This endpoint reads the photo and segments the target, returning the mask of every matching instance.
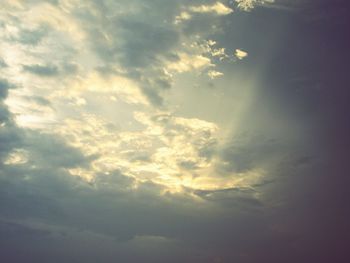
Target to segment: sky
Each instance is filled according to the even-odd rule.
[[[349,105],[349,5],[346,0],[49,0],[0,0],[0,258],[2,262],[72,262],[190,263],[349,262],[350,224],[350,207],[348,203],[350,130]]]

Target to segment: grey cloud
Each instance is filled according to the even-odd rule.
[[[193,14],[191,19],[187,21],[182,22],[182,29],[185,34],[190,36],[196,34],[201,34],[205,36],[204,38],[209,37],[207,36],[213,35],[219,31],[220,31],[220,26],[223,18],[219,17],[211,16],[212,17],[204,16],[201,14]]]
[[[195,190],[193,193],[197,195],[206,200],[217,203],[219,205],[223,205],[227,207],[233,207],[231,206],[238,207],[243,210],[256,209],[261,209],[264,207],[263,203],[254,197],[255,190],[248,188],[227,188],[229,189],[215,190]]]
[[[122,46],[123,52],[123,56],[121,59],[123,65],[129,68],[134,68],[145,67],[151,65],[157,65],[158,61],[157,61],[160,56],[167,56],[167,53],[171,51],[177,44],[179,40],[178,33],[173,29],[158,25],[150,24],[143,22],[138,22],[135,18],[129,17],[118,20],[123,29],[122,38],[124,42]]]
[[[63,139],[49,135],[41,134],[35,132],[27,131],[23,134],[25,143],[23,146],[30,151],[33,156],[35,161],[40,165],[43,166],[59,168],[70,168],[80,166],[87,166],[91,160],[95,159],[97,156],[84,156],[80,150],[67,145]]]
[[[28,241],[39,238],[45,237],[49,235],[49,231],[42,230],[29,227],[22,224],[0,220],[0,243],[4,246],[7,242],[11,242],[13,240],[23,240],[24,239]]]
[[[57,201],[51,196],[54,194],[48,195],[42,194],[46,189],[40,189],[40,187],[46,187],[44,182],[38,184],[38,182],[35,177],[31,176],[32,182],[27,182],[24,178],[32,173],[29,169],[25,170],[9,169],[4,168],[3,172],[10,173],[9,176],[3,173],[1,175],[1,185],[0,190],[1,202],[1,216],[3,217],[15,219],[38,218],[49,220],[54,220],[57,216],[61,217],[62,210],[58,205]],[[17,178],[11,178],[10,176],[15,177]]]
[[[0,79],[0,98],[1,100],[5,99],[8,95],[8,90],[15,87],[16,86],[10,83],[5,79]]]
[[[50,106],[51,104],[51,102],[47,99],[41,96],[32,96],[25,98],[30,101],[35,102],[37,104],[44,106]]]
[[[139,21],[136,17],[128,17],[120,18],[112,23],[120,28],[117,34],[112,31],[109,32],[113,37],[114,44],[108,46],[101,40],[93,42],[97,53],[109,64],[119,61],[123,67],[127,72],[127,76],[133,78],[139,82],[142,90],[151,103],[158,106],[162,105],[163,100],[158,90],[171,88],[171,80],[161,71],[156,68],[161,68],[162,64],[161,60],[173,56],[172,49],[178,44],[179,38],[178,32],[173,29],[173,28],[151,23],[147,21]],[[92,34],[101,34],[99,31]],[[93,36],[94,40],[97,37]]]
[[[52,169],[32,172],[31,180],[24,180],[19,176],[6,177],[17,187],[11,187],[7,184],[2,183],[1,193],[8,191],[9,195],[5,198],[0,199],[5,212],[12,206],[12,211],[17,213],[15,218],[22,218],[27,216],[58,226],[76,229],[65,234],[68,239],[64,238],[56,243],[58,247],[78,233],[98,233],[114,239],[113,251],[120,246],[125,249],[127,244],[141,236],[158,236],[173,239],[185,246],[189,254],[184,255],[184,262],[192,262],[193,258],[203,260],[200,262],[211,262],[220,250],[225,260],[241,259],[239,255],[235,256],[243,251],[251,251],[252,242],[259,247],[268,240],[272,239],[282,240],[278,235],[270,237],[271,233],[267,233],[267,227],[263,213],[260,209],[261,205],[253,200],[245,198],[250,194],[249,190],[231,189],[220,191],[197,191],[196,194],[208,201],[224,205],[225,209],[211,211],[210,206],[206,208],[190,199],[183,197],[169,194],[164,197],[157,196],[154,191],[158,186],[151,183],[144,183],[139,190],[135,191],[127,188],[133,183],[133,179],[127,178],[118,171],[109,175],[101,175],[92,187],[62,173],[53,173]],[[31,232],[30,236],[24,240],[36,240],[43,246],[38,239],[43,238],[47,243],[46,233],[37,233]],[[147,255],[142,259],[135,262],[147,262],[156,255]],[[198,249],[206,251],[196,256],[192,255]],[[6,213],[8,217],[13,218],[15,214]],[[78,246],[78,241],[73,241],[72,246]],[[184,253],[185,249],[181,248],[179,253]],[[100,249],[96,248],[95,253],[99,253]],[[84,254],[79,252],[80,259]],[[140,248],[136,247],[136,251],[140,252]],[[4,228],[13,228],[11,225]],[[130,255],[125,258],[130,260]],[[208,251],[214,251],[213,255]],[[50,235],[50,239],[55,237]]]
[[[177,163],[179,164],[178,165],[182,168],[188,170],[193,170],[198,169],[198,167],[196,163],[197,162],[191,161],[181,161]]]
[[[140,162],[138,161],[145,162],[151,162],[151,153],[148,153],[150,152],[140,150],[138,151],[131,150],[131,151],[126,152],[126,156],[128,157],[130,161],[135,162]]]
[[[198,150],[198,153],[200,157],[203,157],[207,159],[207,160],[211,160],[214,155],[217,154],[217,150],[218,142],[216,139],[212,138],[205,144],[200,146]]]
[[[3,100],[7,98],[8,94],[8,90],[15,87],[15,85],[9,82],[5,79],[0,79],[0,136],[0,161],[2,162],[3,160],[12,149],[18,145],[19,141],[19,132],[17,128],[12,119],[12,115],[9,111],[7,105],[4,104]],[[1,168],[1,162],[0,165]]]
[[[62,139],[49,135],[41,134],[36,131],[25,130],[15,127],[7,128],[7,127],[0,129],[0,144],[1,146],[0,157],[4,158],[12,149],[16,148],[25,149],[28,153],[28,162],[17,164],[5,164],[1,165],[0,174],[0,185],[1,207],[0,216],[5,216],[11,218],[39,218],[53,221],[64,218],[64,214],[59,200],[64,196],[68,196],[74,186],[79,185],[79,180],[73,178],[66,173],[65,169],[78,166],[83,167],[89,166],[89,164],[94,157],[92,156],[85,157],[80,151],[67,145]]]
[[[119,170],[115,170],[117,171],[110,172],[108,175],[104,174],[99,174],[96,179],[94,183],[95,183],[97,187],[109,187],[113,190],[119,189],[120,190],[128,189],[129,188],[135,183],[135,179],[131,177],[123,175]]]
[[[280,157],[286,153],[286,148],[285,150],[282,144],[274,139],[270,139],[263,136],[254,136],[246,134],[241,135],[236,137],[230,142],[221,149],[219,154],[223,162],[218,168],[223,171],[230,172],[245,172],[257,167],[271,160],[271,158]]]
[[[15,125],[12,124],[12,120],[11,119],[10,121],[8,116],[9,112],[1,109],[1,106],[0,109],[0,116],[2,123],[6,124],[2,127],[0,127],[0,161],[1,163],[4,159],[12,149],[17,147],[21,145],[20,140],[21,140],[20,133],[18,129]],[[0,169],[1,167],[2,166],[0,162]]]
[[[62,73],[66,74],[67,75],[74,74],[78,72],[79,71],[79,67],[78,64],[77,64],[73,62],[66,62],[61,65],[61,69]]]
[[[72,62],[64,62],[66,63],[61,63],[57,65],[55,64],[48,64],[40,65],[42,64],[23,65],[22,67],[23,71],[32,74],[42,77],[56,77],[60,75],[71,75],[75,74],[79,71],[79,67],[76,63]]]
[[[91,47],[102,60],[103,64],[98,67],[98,70],[109,73],[113,73],[113,66],[119,67],[120,65],[126,71],[124,74],[138,82],[142,91],[152,104],[159,107],[163,105],[162,90],[169,89],[172,85],[172,79],[164,73],[163,69],[165,61],[175,61],[179,59],[176,55],[177,49],[181,48],[180,40],[185,31],[189,33],[186,35],[203,34],[207,36],[212,32],[216,32],[217,28],[212,31],[212,24],[218,25],[219,18],[214,20],[210,17],[206,16],[198,16],[199,22],[195,19],[191,25],[196,24],[191,30],[184,28],[179,28],[173,24],[175,18],[185,6],[192,5],[209,4],[211,1],[161,1],[121,1],[116,2],[104,1],[93,1],[89,2],[94,6],[95,13],[92,13],[89,9],[79,10],[76,15],[84,24],[85,29],[89,36]],[[122,11],[116,14],[116,10],[128,10],[125,15]],[[201,26],[204,22],[206,26]]]
[[[234,256],[244,251],[251,251],[251,243],[259,247],[269,240],[274,244],[275,240],[281,240],[285,236],[269,232],[269,224],[266,220],[266,209],[261,202],[253,197],[254,191],[250,189],[230,189],[214,191],[197,190],[192,192],[204,201],[198,202],[181,194],[167,194],[161,196],[162,187],[151,182],[140,183],[138,188],[134,189],[135,179],[125,176],[118,170],[108,174],[98,174],[95,181],[90,184],[68,174],[61,168],[66,166],[66,161],[51,161],[57,153],[70,155],[71,150],[57,145],[61,142],[56,139],[44,138],[43,142],[48,146],[39,146],[40,134],[28,146],[37,164],[48,161],[49,165],[37,165],[37,168],[30,168],[30,164],[7,166],[1,170],[0,192],[1,216],[7,217],[9,221],[29,218],[35,222],[46,222],[53,225],[75,230],[67,232],[66,237],[72,237],[81,233],[90,232],[105,236],[115,240],[113,247],[124,247],[131,242],[141,236],[157,236],[175,240],[186,246],[189,254],[195,253],[197,249],[207,251],[195,256],[195,260],[200,259],[204,262],[211,262],[220,250],[225,260],[241,260],[240,255]],[[28,239],[35,240],[42,247],[41,237],[48,243],[45,233],[35,233]],[[55,240],[59,248],[67,240],[63,236],[61,240]],[[152,256],[148,255],[135,262],[148,262]],[[184,255],[184,262],[192,262],[192,255]],[[78,246],[78,241],[73,241],[72,246]],[[52,145],[54,150],[48,150]],[[54,236],[50,236],[51,243]],[[186,251],[181,248],[180,253]],[[11,229],[13,226],[4,226]],[[79,253],[80,258],[84,255]],[[99,249],[94,253],[99,253]],[[130,256],[125,257],[130,260]]]
[[[25,217],[32,213],[31,211],[36,210],[41,215],[46,214],[47,206],[48,202],[50,202],[50,198],[45,199],[40,196],[40,194],[33,193],[31,188],[27,187],[28,183],[22,178],[30,173],[30,169],[24,169],[24,170],[11,167],[2,163],[9,153],[16,148],[23,148],[25,144],[23,140],[24,136],[24,132],[14,124],[6,105],[3,104],[2,100],[6,98],[8,89],[14,87],[14,85],[3,79],[1,83],[2,94],[0,104],[1,121],[5,124],[0,127],[0,162],[1,160],[0,169],[0,197],[1,209],[0,216],[13,217],[23,216]],[[49,210],[51,214],[54,210]]]
[[[145,95],[153,105],[160,106],[164,105],[163,104],[163,98],[161,96],[154,87],[144,86],[143,85],[142,90]]]
[[[4,59],[0,57],[0,69],[3,68],[9,67],[8,66]]]
[[[162,236],[188,242],[203,243],[210,247],[211,241],[220,242],[224,229],[220,229],[221,220],[204,207],[197,207],[193,200],[185,197],[169,194],[163,197],[156,194],[162,192],[162,187],[150,182],[141,183],[137,189],[133,189],[134,179],[125,176],[119,170],[107,175],[99,175],[91,185],[69,175],[60,169],[61,163],[52,161],[49,166],[39,165],[35,168],[30,168],[26,165],[16,165],[8,166],[3,170],[1,188],[0,187],[2,210],[1,215],[10,218],[34,218],[47,221],[59,225],[99,233],[113,237],[119,242],[131,240],[137,236],[149,235],[154,236]],[[218,201],[225,198],[216,193],[216,197],[210,200],[207,193],[197,193],[198,195],[206,198],[210,201]],[[43,149],[42,153],[50,161],[56,153]],[[207,231],[215,226],[217,231]],[[40,157],[37,163],[43,162]],[[197,211],[194,216],[193,208]],[[34,148],[29,152],[35,152]],[[38,158],[35,154],[32,158]]]
[[[23,65],[23,70],[26,72],[36,75],[44,77],[50,77],[57,76],[59,73],[58,67],[54,65],[44,65],[35,64],[31,65]]]
[[[232,262],[246,263],[257,262],[348,262],[340,259],[348,243],[347,190],[345,165],[322,171],[314,168],[319,165],[318,160],[297,144],[302,149],[291,155],[291,142],[286,137],[290,134],[282,134],[278,137],[262,132],[258,135],[246,134],[237,135],[225,145],[218,145],[209,132],[202,135],[209,141],[204,145],[192,138],[198,152],[209,159],[216,155],[227,164],[217,166],[220,175],[235,172],[246,172],[259,167],[268,168],[269,177],[249,188],[235,188],[220,190],[198,190],[188,189],[181,193],[169,193],[160,185],[147,181],[140,182],[117,170],[107,174],[98,174],[95,180],[89,183],[68,173],[67,169],[77,167],[88,167],[95,156],[86,156],[80,150],[66,144],[63,138],[18,128],[13,122],[11,114],[3,102],[12,83],[3,81],[0,86],[4,88],[0,93],[0,123],[5,125],[0,127],[0,159],[2,160],[15,148],[26,149],[29,154],[29,162],[22,164],[0,165],[0,219],[0,225],[1,259],[7,262],[116,262]],[[149,63],[146,68],[161,66],[155,49],[159,47],[159,52],[168,59],[173,56],[164,44],[166,40],[153,50],[148,41],[150,56],[139,51],[140,57],[125,57],[123,61],[130,69],[129,75],[143,84],[155,104],[161,104],[161,90],[169,87],[167,80],[158,79],[158,70],[145,72],[140,65]],[[114,4],[132,2],[142,5],[142,12],[147,15],[147,25],[151,24],[148,20],[172,16],[170,10],[181,1],[126,1],[120,0]],[[168,139],[178,132],[186,134],[186,127],[171,123],[171,116],[154,116],[153,121],[165,128]],[[64,229],[66,235],[50,234],[46,231],[15,222],[22,220]],[[107,67],[112,68],[118,50],[117,46],[108,48],[104,58]],[[137,161],[147,161],[147,152],[130,152],[130,159]],[[178,164],[190,170],[195,168],[195,163],[183,161]],[[159,14],[163,8],[165,13],[153,18],[151,7],[157,8]],[[105,5],[106,17],[111,11],[108,2],[94,1]],[[196,24],[187,32],[195,32],[200,26],[200,20],[195,19]],[[47,105],[45,98],[35,97],[36,102]],[[168,245],[169,240],[175,240],[180,247]],[[132,36],[130,32],[124,36],[130,38],[124,43],[132,43]],[[65,73],[64,66],[57,66],[59,74]],[[76,69],[67,65],[67,72]],[[139,34],[136,39],[142,39],[143,35]],[[295,104],[295,99],[287,98]],[[244,121],[251,122],[247,116]]]
[[[25,29],[23,29],[20,33],[18,39],[15,40],[23,44],[31,45],[35,45],[39,44],[42,39],[47,35],[49,31],[49,27],[47,25],[43,25],[33,30]]]

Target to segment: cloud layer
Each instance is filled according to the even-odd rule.
[[[323,196],[323,182],[330,182],[328,174],[332,169],[333,160],[323,146],[333,143],[321,139],[332,131],[322,126],[339,110],[327,111],[319,105],[328,101],[317,84],[341,79],[335,73],[319,74],[329,67],[317,62],[320,52],[314,49],[316,39],[328,44],[327,37],[313,29],[325,23],[319,5],[301,4],[297,11],[285,7],[286,3],[274,1],[145,0],[75,0],[29,1],[13,0],[2,3],[0,14],[0,233],[1,259],[8,262],[147,262],[310,262],[342,254],[342,247],[331,246],[327,241],[338,237],[340,227],[346,224],[334,216],[342,198],[332,196],[335,191]],[[337,48],[332,52],[323,52],[329,63],[338,66],[342,60]],[[329,30],[336,44],[340,43],[334,30]],[[335,25],[344,25],[343,15]],[[328,246],[333,252],[321,253]],[[295,20],[301,26],[294,30]],[[293,42],[293,53],[288,49]],[[339,228],[331,229],[338,222]]]

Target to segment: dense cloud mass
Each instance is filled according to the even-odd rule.
[[[348,6],[344,0],[335,1],[243,0],[223,1],[201,0],[50,0],[4,0],[0,6],[0,261],[5,262],[230,262],[244,263],[267,262],[347,262],[346,247],[349,240],[349,209],[347,205],[349,122],[347,112],[349,56],[347,50]]]

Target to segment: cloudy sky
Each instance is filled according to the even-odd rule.
[[[99,262],[103,263],[128,262],[238,263],[297,262],[348,262],[347,249],[350,239],[348,192],[349,172],[347,161],[349,154],[349,52],[348,21],[349,5],[346,0],[34,0],[0,0],[0,258],[2,262]]]

